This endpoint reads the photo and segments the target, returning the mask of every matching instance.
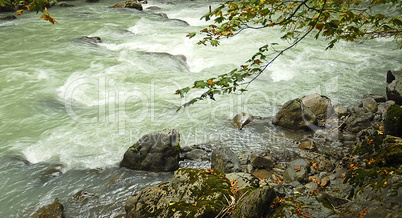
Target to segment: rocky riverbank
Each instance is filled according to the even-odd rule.
[[[340,105],[332,105],[330,99],[318,94],[314,94],[291,100],[285,103],[273,119],[273,123],[282,127],[283,134],[297,133],[291,139],[293,149],[257,151],[233,152],[228,145],[205,144],[186,147],[180,147],[180,134],[175,130],[166,130],[145,135],[126,152],[120,166],[138,170],[161,171],[175,171],[172,180],[148,188],[128,199],[125,206],[126,213],[121,217],[304,217],[399,217],[401,212],[402,146],[402,109],[400,100],[402,96],[402,77],[388,81],[387,97],[375,95],[366,95],[356,103],[347,107]],[[179,163],[184,160],[197,162],[210,161],[211,169],[201,169],[179,168]],[[253,116],[242,113],[233,120],[240,129],[252,125]],[[63,210],[58,201],[55,208]],[[39,212],[48,211],[42,208]]]

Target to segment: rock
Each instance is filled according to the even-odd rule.
[[[347,108],[340,104],[338,104],[333,107],[334,108],[334,112],[339,118],[341,117],[348,116],[349,114],[349,113],[347,109]]]
[[[402,107],[397,105],[393,105],[389,107],[387,112],[387,116],[384,122],[384,126],[385,134],[390,135],[401,137],[402,137]]]
[[[131,8],[141,11],[143,10],[142,4],[136,1],[126,1],[125,4],[125,8]]]
[[[58,177],[62,175],[63,173],[63,171],[62,171],[64,167],[62,164],[50,164],[46,170],[42,173],[41,180],[45,182],[55,177]]]
[[[150,6],[145,9],[149,10],[161,10],[162,8],[155,6]],[[166,18],[167,18],[167,17],[166,16]]]
[[[305,183],[308,182],[309,164],[308,162],[303,159],[297,159],[293,161],[289,163],[288,162],[288,166],[284,173],[283,177],[283,181],[286,183],[290,183],[294,181],[297,181],[301,183]]]
[[[356,133],[364,129],[365,129],[371,125],[371,121],[373,121],[374,117],[374,113],[371,112],[363,108],[363,104],[362,103],[360,108],[360,103],[359,106],[353,105],[348,108],[348,112],[349,111],[351,115],[350,116],[346,121],[346,127],[350,132],[355,133]]]
[[[371,94],[365,94],[363,97],[363,99],[367,98],[371,98],[373,99],[378,103],[385,102],[386,100],[386,98],[385,97],[381,95]]]
[[[270,155],[266,155],[258,154],[257,155],[253,155],[250,160],[250,162],[253,167],[253,168],[260,169],[265,169],[270,170],[274,167],[275,163],[271,156]]]
[[[387,111],[389,107],[395,104],[396,103],[392,100],[387,100],[389,101],[379,103],[378,106],[378,110],[376,114],[377,120],[382,121],[384,121],[386,118]]]
[[[38,211],[37,210],[33,216],[33,218],[44,218],[42,217],[51,218],[64,218],[64,209],[63,205],[59,202],[57,198],[53,201],[54,202],[50,204],[41,208]]]
[[[236,125],[239,130],[242,130],[244,127],[245,126],[253,121],[253,119],[254,119],[252,115],[243,112],[238,114],[233,118],[233,121]]]
[[[275,190],[271,187],[263,187],[263,188],[255,190],[248,195],[247,196],[244,200],[240,202],[235,211],[234,216],[235,217],[244,218],[242,217],[253,218],[257,218],[264,217],[269,213],[272,208],[267,206],[272,204],[276,197]]]
[[[318,147],[317,146],[313,141],[309,140],[304,140],[299,144],[298,148],[302,150],[313,151],[313,152],[318,151]]]
[[[91,3],[96,3],[100,1],[101,0],[86,0],[86,2]]]
[[[363,108],[373,113],[376,113],[378,109],[378,106],[376,101],[372,98],[366,98],[362,100]]]
[[[317,119],[313,112],[309,108],[305,107],[301,99],[295,99],[289,101],[284,104],[280,110],[273,119],[272,123],[279,126],[290,129],[295,130],[312,130],[316,129]]]
[[[82,190],[78,192],[72,196],[72,199],[74,199],[74,201],[79,202],[85,202],[89,200],[91,198],[99,198],[94,194],[90,193],[84,190]]]
[[[387,73],[386,80],[387,84],[390,84],[391,83],[396,79],[391,70],[388,70]]]
[[[177,170],[179,166],[179,156],[180,148],[179,144],[180,140],[180,134],[176,130],[172,129],[170,130],[166,130],[150,133],[145,135],[126,151],[123,159],[120,163],[120,167],[126,167],[135,170],[140,170],[160,172],[165,172]]]
[[[318,171],[323,172],[330,172],[334,170],[335,166],[333,162],[325,157],[323,154],[312,161],[313,165],[315,163]]]
[[[79,38],[79,39],[87,43],[93,44],[102,43],[102,41],[100,37],[95,37],[97,36],[93,37],[86,36]]]
[[[229,180],[221,173],[217,170],[178,169],[174,174],[172,180],[146,189],[131,198],[126,202],[125,209],[128,218],[135,217],[216,217],[221,210],[223,205],[227,205],[224,195],[228,197],[231,195]]]
[[[65,3],[61,3],[57,6],[64,7],[74,7],[74,5]]]
[[[317,119],[323,123],[325,123],[326,119],[330,117],[334,112],[334,110],[332,106],[331,101],[328,97],[315,93],[315,94],[308,95],[301,98],[302,101],[305,106],[312,111],[312,112],[316,117]]]
[[[233,180],[235,183],[237,180],[239,188],[242,189],[249,187],[259,187],[259,179],[252,175],[253,174],[240,172],[236,172],[234,173],[230,173],[226,174],[226,176],[229,180]]]
[[[1,20],[10,20],[17,19],[17,17],[13,15],[11,15],[1,18]]]
[[[392,100],[395,101],[396,104],[401,105],[402,105],[402,77],[399,77],[399,78],[393,81],[389,84],[387,85],[386,90],[388,100]]]
[[[123,2],[120,2],[118,3],[113,6],[110,7],[112,8],[123,8],[127,5]]]
[[[330,178],[328,177],[323,177],[325,178],[321,179],[320,185],[323,187],[327,186],[329,184],[330,180]]]
[[[224,173],[239,172],[241,172],[241,167],[240,160],[237,156],[230,148],[226,147],[219,147],[212,152],[211,159],[211,168],[217,169]]]

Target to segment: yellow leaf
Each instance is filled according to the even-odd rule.
[[[47,13],[42,14],[41,18],[43,18],[43,19],[48,21],[52,23],[53,25],[56,21],[56,20],[50,16],[49,11],[48,13],[46,6],[45,8],[45,12]]]

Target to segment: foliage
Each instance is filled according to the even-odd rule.
[[[30,11],[34,11],[38,13],[39,11],[44,12],[41,17],[42,18],[54,24],[56,21],[53,17],[52,18],[46,8],[51,6],[50,5],[55,3],[58,1],[54,0],[0,0],[0,10],[2,6],[4,9],[5,7],[10,8],[16,9],[17,16],[23,14],[24,10]]]
[[[294,1],[272,0],[236,0],[223,3],[202,17],[207,21],[214,21],[209,27],[200,31],[204,36],[197,44],[218,46],[222,38],[229,38],[238,34],[247,29],[258,29],[279,27],[284,34],[281,38],[290,42],[290,46],[283,49],[276,49],[277,43],[268,43],[260,48],[245,64],[229,72],[216,77],[194,82],[193,86],[177,90],[176,93],[183,97],[192,89],[203,89],[204,93],[181,106],[188,106],[206,98],[214,99],[214,94],[241,93],[246,91],[249,84],[255,80],[266,68],[282,54],[296,45],[308,35],[313,33],[316,39],[323,37],[329,40],[327,48],[333,48],[336,43],[341,40],[348,41],[353,41],[381,37],[394,37],[398,44],[398,47],[402,47],[400,40],[402,23],[401,18],[401,3],[397,0],[304,0]],[[187,35],[190,39],[198,33],[191,33]],[[380,13],[386,11],[386,14]]]

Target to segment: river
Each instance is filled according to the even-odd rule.
[[[174,94],[177,89],[192,85],[193,81],[225,73],[241,65],[265,43],[287,43],[281,41],[279,29],[245,31],[236,37],[222,41],[220,47],[202,46],[196,45],[197,38],[189,39],[185,36],[190,32],[197,32],[209,24],[199,18],[206,13],[209,5],[216,6],[220,1],[206,1],[150,0],[143,11],[108,8],[118,2],[111,0],[104,0],[93,4],[82,1],[67,2],[76,6],[67,8],[55,7],[48,10],[58,22],[53,25],[39,18],[40,14],[26,12],[15,20],[8,21],[0,20],[0,194],[0,217],[25,217],[33,214],[35,210],[57,198],[62,202],[69,217],[109,217],[124,213],[124,203],[131,196],[145,187],[170,179],[173,173],[151,173],[120,169],[118,165],[126,149],[147,133],[173,127],[181,133],[181,146],[210,142],[219,142],[229,146],[236,151],[286,148],[288,142],[275,132],[275,128],[270,122],[280,106],[288,100],[308,94],[319,93],[329,96],[333,103],[350,104],[368,93],[385,95],[385,77],[388,69],[397,70],[402,68],[401,54],[392,40],[385,38],[368,41],[363,44],[340,42],[333,49],[325,51],[327,41],[308,38],[276,60],[259,79],[254,82],[245,94],[217,96],[217,101],[208,100],[176,112],[177,108],[195,94],[183,100]],[[230,119],[240,112],[265,117],[252,126],[241,131],[235,129]],[[78,38],[85,36],[100,36],[103,43],[94,44]],[[85,190],[89,199],[84,200],[73,197],[81,190]],[[1,17],[13,14],[4,12]],[[166,14],[168,18],[161,16],[160,12]],[[209,167],[201,164],[195,167]]]

